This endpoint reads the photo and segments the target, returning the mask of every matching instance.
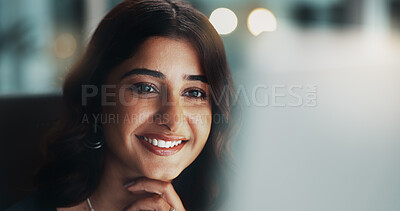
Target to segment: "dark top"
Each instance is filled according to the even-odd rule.
[[[19,202],[6,210],[7,211],[56,211],[56,209],[55,207],[51,207],[42,203],[40,203],[38,198],[38,193],[34,193],[36,194],[33,194],[27,198]]]

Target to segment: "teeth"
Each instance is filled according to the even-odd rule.
[[[143,136],[139,137],[142,138],[149,143],[155,146],[162,148],[171,148],[176,146],[182,143],[182,140],[176,141],[167,141],[154,139],[146,137],[141,137]]]
[[[163,140],[159,140],[158,143],[158,147],[166,147],[165,141]]]

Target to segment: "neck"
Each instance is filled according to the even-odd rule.
[[[136,200],[134,195],[130,192],[127,189],[124,185],[128,184],[135,179],[139,177],[139,175],[131,170],[124,166],[118,164],[122,162],[116,162],[115,157],[109,153],[107,153],[102,177],[101,178],[99,186],[90,198],[91,203],[93,207],[96,211],[105,211],[122,210],[131,203]]]

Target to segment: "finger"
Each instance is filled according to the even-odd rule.
[[[162,198],[158,196],[154,196],[156,197],[149,197],[141,199],[136,201],[125,210],[128,211],[137,211],[150,210],[165,211],[169,211],[171,208],[171,206]]]
[[[176,192],[172,184],[171,183],[158,180],[155,180],[147,178],[141,178],[137,180],[136,179],[135,183],[128,187],[126,188],[131,192],[133,192],[144,191],[157,194],[162,198],[166,200],[172,207],[179,211],[184,210],[185,210],[180,198]]]

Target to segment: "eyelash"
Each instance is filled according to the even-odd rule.
[[[200,99],[203,100],[207,99],[207,95],[206,94],[202,89],[196,88],[191,88],[188,90],[189,89],[185,90],[184,95],[184,96],[189,96],[186,93],[190,92],[194,93],[192,92],[197,92],[201,95],[200,97],[196,97],[190,96],[189,97],[196,99]]]
[[[133,92],[135,92],[139,94],[147,95],[153,93],[159,93],[158,89],[155,88],[155,85],[148,83],[136,83],[129,87],[129,89]],[[155,91],[147,92],[141,91],[140,92],[139,87],[143,88],[143,86],[146,86],[151,88]]]
[[[129,87],[129,88],[132,92],[136,92],[137,94],[144,95],[148,95],[154,93],[159,93],[159,91],[154,84],[148,83],[136,83]],[[188,96],[186,97],[192,98],[198,100],[198,99],[203,100],[207,99],[207,94],[202,89],[196,88],[190,88],[185,90],[183,96]],[[145,85],[154,91],[150,91],[144,92],[146,91],[141,91],[138,89],[143,89]],[[198,92],[199,97],[193,97],[192,95],[191,97],[189,92],[193,93],[194,92]]]

